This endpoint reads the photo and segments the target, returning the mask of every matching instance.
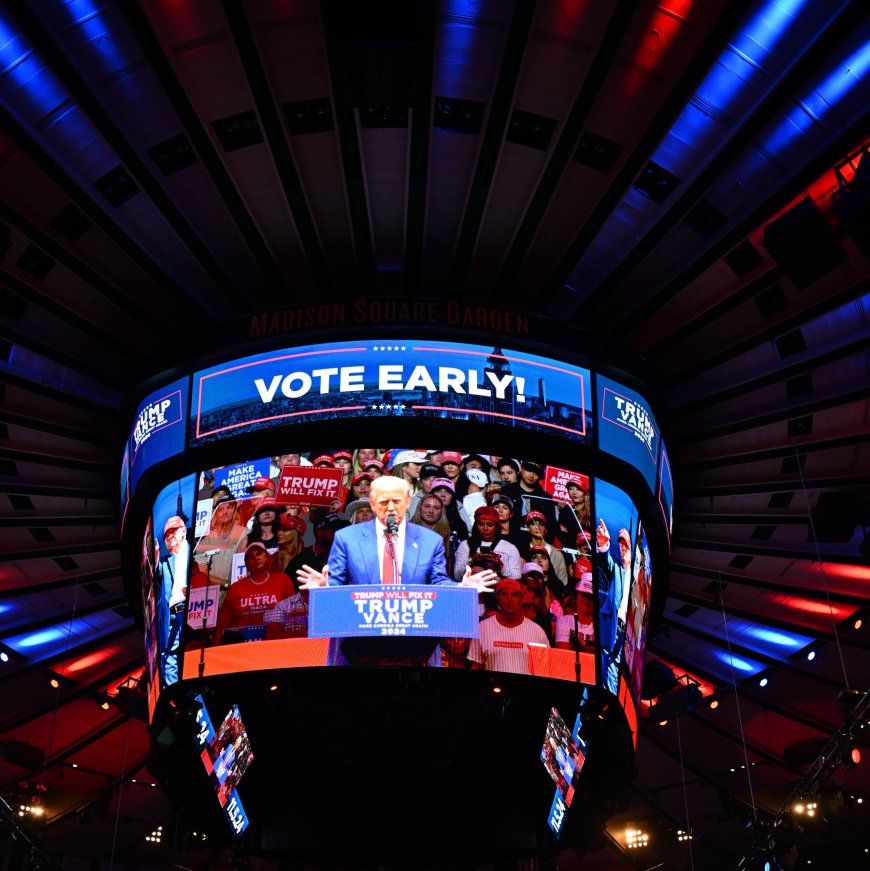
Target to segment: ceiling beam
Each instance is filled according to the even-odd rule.
[[[0,103],[0,127],[55,185],[63,191],[77,207],[96,225],[159,286],[171,292],[181,299],[189,299],[198,310],[190,315],[200,323],[211,324],[216,320],[216,314],[206,294],[193,296],[155,261],[99,204],[74,181]]]
[[[0,684],[40,671],[44,671],[57,663],[70,658],[77,658],[96,648],[101,647],[134,633],[141,639],[141,632],[131,621],[129,624],[105,634],[91,638],[79,645],[66,649],[46,658],[35,661],[29,661],[19,667],[8,668],[8,664],[0,676]]]
[[[76,256],[66,247],[25,217],[21,211],[0,200],[0,218],[27,238],[37,247],[50,256],[112,305],[116,306],[152,332],[159,334],[162,328],[162,319],[146,308],[138,305],[98,272]]]
[[[173,109],[204,168],[218,192],[253,257],[271,283],[275,294],[286,285],[272,253],[234,182],[166,56],[139,3],[121,3],[114,7],[125,19]],[[275,295],[275,303],[286,301]]]
[[[601,305],[637,268],[644,259],[655,249],[725,173],[770,121],[795,102],[795,90],[804,87],[820,65],[843,40],[854,31],[865,11],[853,5],[847,4],[845,12],[841,12],[822,34],[815,34],[814,41],[780,79],[747,119],[743,119],[733,134],[664,213],[659,215],[654,225],[585,299],[584,307]],[[619,313],[617,332],[627,330],[650,316],[676,295],[671,287],[655,293],[637,308]],[[795,175],[802,177],[808,174],[807,167]],[[787,187],[793,187],[795,183],[793,178]],[[804,187],[807,182],[802,180],[800,187]],[[816,167],[815,161],[808,166]]]
[[[669,130],[709,71],[712,60],[718,57],[727,45],[737,24],[752,5],[752,0],[726,3],[716,22],[694,53],[663,104],[626,159],[605,193],[544,282],[538,308],[542,310],[559,292],[588,248],[649,161],[651,152]]]
[[[40,708],[30,710],[23,714],[18,715],[15,719],[0,723],[0,733],[9,733],[41,717],[53,714],[58,708],[77,701],[89,695],[101,686],[110,684],[140,667],[143,663],[144,656],[140,656],[95,679],[71,688],[62,683],[57,692],[57,698]]]
[[[104,541],[96,541],[45,546],[24,550],[0,551],[0,563],[7,562],[14,562],[22,560],[51,558],[79,554],[88,554],[118,551],[119,545],[117,538]]]
[[[818,640],[866,651],[867,647],[866,641],[860,640],[854,638],[835,636],[833,631],[828,631],[817,628],[810,629],[784,620],[780,620],[768,613],[760,614],[725,604],[718,604],[676,589],[670,586],[668,592],[669,599],[675,599],[709,611],[723,612],[727,615],[741,618],[755,623],[759,622],[785,632],[793,632],[797,631],[814,636]]]
[[[71,620],[114,609],[129,604],[126,595],[103,600],[83,606],[76,607],[70,612],[68,608],[66,611],[45,616],[27,623],[10,625],[6,622],[0,635],[0,642],[4,642],[8,638],[40,631],[49,627],[53,627]]]
[[[55,35],[47,30],[40,17],[25,4],[19,4],[9,11],[19,22],[27,38],[32,41],[36,50],[61,80],[75,102],[88,116],[135,181],[203,270],[214,283],[216,290],[228,305],[223,306],[212,289],[208,294],[209,303],[213,311],[228,315],[249,311],[250,301],[244,288],[238,287],[208,246],[198,234],[121,131],[110,114],[95,95],[76,68],[68,59]],[[204,292],[188,287],[187,295]]]
[[[324,254],[314,220],[308,205],[298,170],[284,131],[261,59],[259,50],[251,30],[245,5],[231,0],[222,0],[222,8],[254,101],[256,109],[277,176],[280,180],[284,198],[315,283],[317,295],[324,299],[335,295]],[[310,293],[303,285],[288,287],[275,265],[277,285],[272,297],[275,304],[288,302],[284,295],[289,291],[297,302],[310,299]],[[285,292],[279,295],[278,288]]]
[[[733,693],[740,699],[744,699],[762,709],[768,710],[795,722],[826,735],[832,734],[840,727],[841,723],[820,720],[807,715],[806,711],[784,707],[771,700],[768,696],[763,697],[752,689],[751,685],[741,684],[738,690],[733,684],[723,684],[720,678],[695,663],[689,665],[685,659],[665,649],[659,644],[648,644],[648,652],[672,663],[679,668],[709,682],[715,687],[719,687],[714,694],[721,699],[725,693]]]
[[[121,575],[119,566],[108,569],[72,574],[65,577],[41,582],[34,582],[28,581],[25,585],[8,588],[0,589],[0,600],[14,598],[23,595],[32,595],[90,583],[97,583],[103,580],[112,580],[119,579]]]
[[[739,467],[747,463],[790,457],[794,457],[796,453],[803,456],[813,453],[836,450],[845,447],[859,446],[865,444],[867,440],[866,430],[852,435],[827,438],[809,441],[804,437],[798,442],[778,448],[771,448],[760,450],[751,450],[741,453],[724,454],[716,457],[694,460],[680,457],[680,468],[697,470],[718,468]],[[853,401],[863,390],[849,394],[849,401]],[[787,418],[802,415],[798,413]],[[837,407],[833,402],[831,408]],[[821,409],[815,408],[811,411],[817,411]]]
[[[712,482],[702,484],[690,483],[681,489],[681,497],[710,497],[734,495],[767,494],[778,492],[797,491],[807,489],[857,488],[870,486],[870,475],[855,475],[844,472],[837,476],[823,474],[829,470],[822,470],[818,476],[804,473],[803,478],[764,480],[747,483],[736,484]]]
[[[28,413],[22,414],[5,407],[0,409],[0,422],[23,429],[57,436],[107,448],[115,448],[117,439],[106,433],[105,421],[93,421],[97,430],[90,430],[53,421],[39,419]]]
[[[606,29],[595,51],[594,57],[532,197],[526,209],[487,298],[515,302],[520,290],[511,287],[538,231],[555,192],[573,155],[600,92],[618,57],[619,47],[626,33],[627,27],[640,4],[637,0],[617,0]]]
[[[535,11],[534,0],[516,0],[502,56],[496,86],[489,106],[486,127],[481,140],[474,172],[465,205],[448,278],[450,292],[461,295],[467,280],[469,268],[480,231],[481,224],[510,118],[510,112]]]
[[[679,548],[719,552],[736,553],[748,555],[801,560],[816,562],[820,559],[822,562],[864,565],[865,561],[859,553],[816,552],[811,546],[805,549],[800,549],[793,547],[778,547],[750,544],[745,542],[731,541],[689,539],[681,536],[678,543]]]
[[[45,771],[53,768],[115,730],[119,726],[128,721],[129,717],[119,713],[101,726],[89,732],[82,735],[46,760],[43,766],[36,769],[27,770],[13,777],[0,782],[0,790],[22,781],[31,779],[40,775]]]
[[[772,592],[798,596],[827,604],[827,597],[824,591],[809,587],[798,587],[787,582],[780,582],[757,577],[736,575],[720,571],[691,566],[682,563],[674,562],[671,566],[671,575],[678,572],[691,576],[703,578],[724,586],[731,584],[768,590]],[[830,593],[830,600],[838,603],[863,607],[867,606],[867,598],[862,595],[851,595],[834,591]]]
[[[432,104],[434,76],[436,19],[437,3],[433,0],[424,0],[421,14],[425,19],[424,37],[414,59],[414,77],[410,118],[410,138],[408,161],[403,274],[403,288],[406,296],[412,296],[419,292],[421,286],[428,196],[428,182],[429,162],[432,131]]]
[[[787,672],[799,676],[803,680],[815,682],[840,691],[845,685],[843,680],[836,680],[795,665],[790,662],[776,659],[739,643],[732,638],[728,644],[729,650],[737,654],[760,662],[768,669]],[[724,639],[697,627],[663,616],[660,620],[660,625],[667,627],[672,630],[681,632],[708,643],[714,647],[723,649],[726,643]],[[751,682],[755,677],[748,677],[743,683]]]

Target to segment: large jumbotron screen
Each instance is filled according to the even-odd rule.
[[[151,487],[162,463],[177,469],[184,451],[209,461],[189,464],[150,499],[142,542],[142,577],[152,709],[160,689],[187,679],[278,668],[418,666],[446,670],[509,673],[602,686],[618,697],[632,722],[637,705],[652,581],[648,525],[662,519],[646,516],[629,494],[604,478],[595,463],[596,450],[612,454],[638,470],[638,478],[669,513],[671,495],[659,471],[661,447],[657,423],[640,393],[571,363],[509,348],[420,339],[366,340],[285,348],[217,364],[155,390],[139,404],[122,475],[123,498],[133,504],[147,470]],[[379,566],[363,553],[365,529],[374,525],[367,495],[377,476],[400,476],[410,488],[401,582],[382,585]],[[485,594],[458,586],[468,566],[495,570],[501,579],[495,591]],[[341,585],[300,590],[296,572],[303,566],[331,570]],[[258,452],[241,450],[254,438]]]

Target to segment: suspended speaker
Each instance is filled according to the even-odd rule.
[[[836,231],[826,220],[810,198],[804,198],[799,203],[765,227],[763,244],[797,287],[805,288],[824,276],[846,259],[846,255],[836,235]]]

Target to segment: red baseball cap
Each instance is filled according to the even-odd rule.
[[[290,530],[294,529],[299,532],[300,535],[304,535],[307,527],[306,521],[300,517],[286,514],[282,514],[279,519],[279,524],[281,528]]]

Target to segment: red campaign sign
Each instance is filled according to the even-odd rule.
[[[556,501],[570,503],[571,501],[566,490],[566,486],[569,481],[577,481],[583,489],[588,492],[589,486],[589,477],[573,471],[552,466],[545,466],[544,475],[540,483],[546,492],[550,494]]]
[[[313,505],[329,506],[336,500],[341,498],[342,490],[341,484],[343,473],[342,469],[318,468],[307,466],[288,466],[283,467],[279,477],[275,501],[280,504]]]

